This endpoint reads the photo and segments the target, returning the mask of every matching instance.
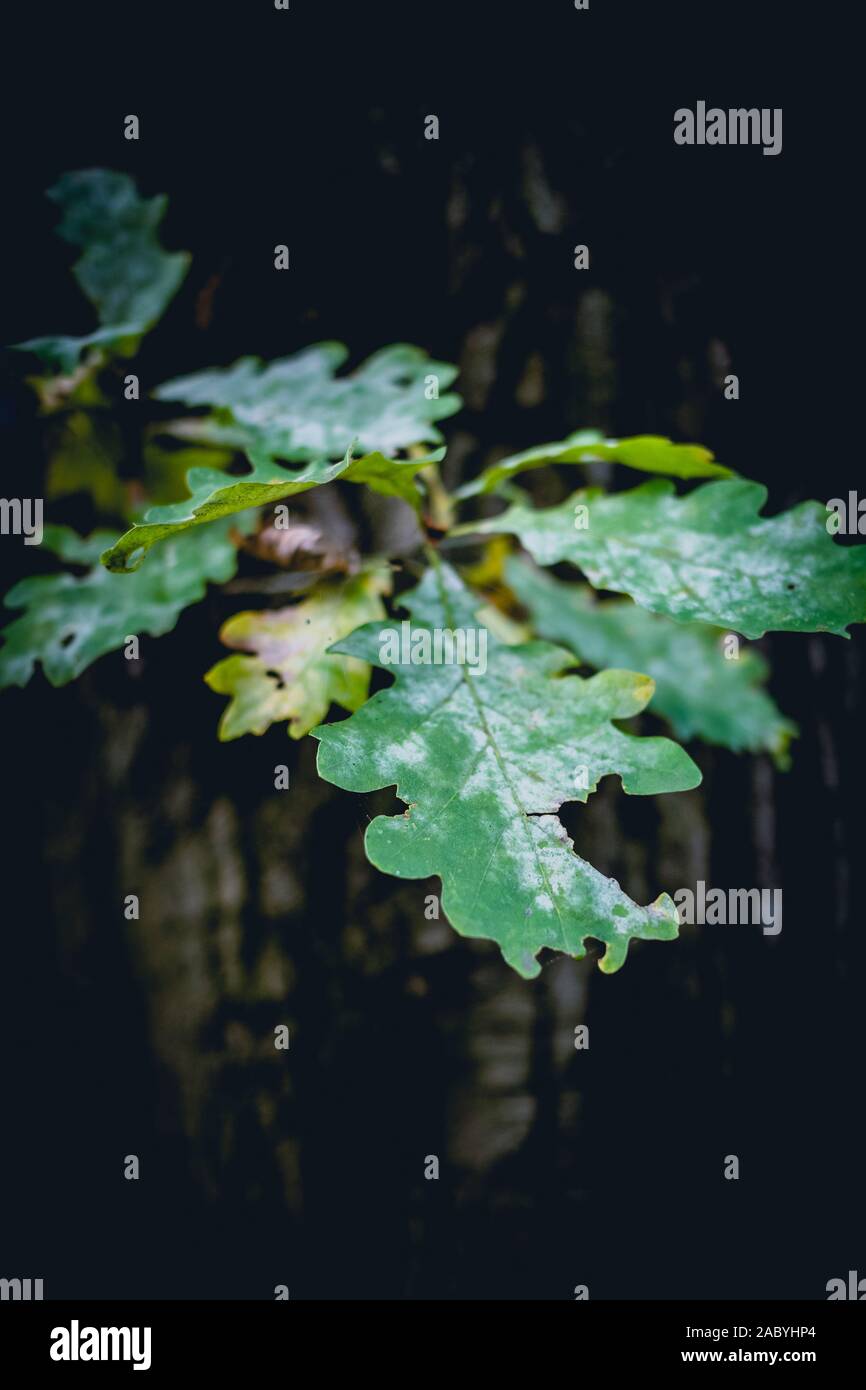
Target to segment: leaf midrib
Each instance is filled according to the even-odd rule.
[[[511,795],[521,817],[523,827],[534,859],[538,867],[539,873],[555,911],[562,939],[562,949],[567,954],[571,954],[567,941],[564,923],[559,909],[557,897],[530,830],[529,821],[530,814],[525,808],[511,779],[487,720],[483,703],[473,682],[468,675],[464,665],[459,668],[461,681],[466,685],[475,708],[482,728],[495,757],[500,773]],[[447,591],[443,581],[439,556],[433,551],[433,564],[442,607],[450,628],[454,627],[454,616]]]

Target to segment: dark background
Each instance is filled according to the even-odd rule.
[[[704,785],[679,797],[629,801],[609,783],[568,821],[578,849],[640,901],[687,883],[784,888],[784,932],[771,939],[755,928],[687,928],[678,944],[636,947],[617,976],[558,957],[531,983],[508,971],[493,944],[465,941],[423,915],[436,884],[387,880],[365,865],[362,830],[389,796],[357,798],[316,781],[312,741],[290,744],[281,728],[224,746],[214,736],[221,703],[200,679],[220,653],[217,626],[248,599],[213,592],[158,643],[147,638],[140,676],[108,656],[72,687],[4,692],[0,725],[6,779],[3,1104],[0,1275],[45,1278],[46,1297],[268,1298],[284,1282],[294,1298],[567,1297],[583,1282],[593,1298],[823,1298],[827,1280],[866,1265],[863,1231],[860,729],[864,641],[782,634],[765,641],[777,702],[802,727],[791,770],[697,745]],[[63,169],[105,165],[134,173],[143,192],[170,195],[163,244],[193,251],[190,277],[137,360],[144,385],[250,352],[271,358],[327,337],[348,342],[355,362],[388,341],[411,341],[460,366],[465,409],[447,423],[450,480],[471,476],[489,457],[589,426],[699,440],[770,490],[769,510],[859,487],[856,328],[852,114],[831,10],[804,23],[789,6],[519,6],[304,6],[283,14],[258,6],[44,11],[44,28],[16,26],[4,110],[4,342],[93,326],[43,192]],[[784,107],[784,153],[770,159],[754,148],[681,149],[672,143],[673,110],[705,98],[709,104]],[[30,496],[44,459],[43,430],[15,360],[7,361],[3,395],[5,495]],[[273,765],[290,764],[291,792],[273,793]],[[275,243],[291,246],[291,273],[273,273]],[[123,921],[123,896],[141,895],[142,921]],[[274,1054],[273,1027],[290,1024],[291,1052]],[[141,117],[140,143],[122,140],[124,114]],[[590,245],[591,271],[572,269],[576,242]],[[722,399],[725,372],[740,375],[740,401]],[[590,1051],[573,1051],[574,1025],[590,1024]],[[125,1154],[140,1156],[140,1182],[123,1181]],[[424,1155],[440,1156],[439,1183],[423,1180]],[[423,140],[425,114],[440,116],[440,141]],[[740,1181],[722,1179],[728,1153],[740,1155]],[[551,499],[562,482],[534,479]]]

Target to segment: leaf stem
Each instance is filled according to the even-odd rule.
[[[437,531],[448,532],[454,524],[454,502],[442,481],[437,463],[431,463],[420,469],[418,475],[424,482],[427,491],[428,511],[426,521]],[[408,451],[410,457],[422,456],[428,451],[425,445],[412,445]]]

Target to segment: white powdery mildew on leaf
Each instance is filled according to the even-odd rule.
[[[441,877],[443,911],[460,934],[496,940],[506,960],[527,978],[539,973],[538,954],[545,948],[583,957],[587,936],[607,945],[601,969],[614,971],[623,963],[630,938],[663,939],[677,935],[676,911],[668,898],[642,908],[577,855],[556,812],[565,801],[587,798],[574,784],[574,764],[590,766],[593,778],[619,772],[636,793],[696,786],[700,775],[683,750],[666,740],[627,738],[610,721],[642,710],[652,692],[652,682],[632,672],[608,671],[589,680],[562,673],[574,665],[569,653],[543,642],[504,645],[490,633],[485,673],[450,666],[388,666],[395,680],[347,720],[312,731],[320,741],[318,768],[324,779],[360,792],[392,784],[408,809],[404,815],[377,817],[366,830],[367,855],[377,867],[403,878]],[[432,570],[406,602],[414,625],[450,628],[469,625],[478,602],[449,569]],[[357,630],[334,650],[370,657],[372,626]]]
[[[480,794],[491,792],[500,796],[506,789],[503,777],[492,747],[489,743],[487,733],[483,729],[476,732],[476,738],[479,734],[484,750],[473,769],[459,791],[460,800],[469,800]]]
[[[582,570],[596,587],[626,593],[646,608],[683,622],[698,621],[733,630],[755,640],[769,630],[828,631],[846,635],[849,623],[866,621],[866,546],[842,547],[826,531],[826,511],[816,502],[805,502],[788,513],[768,518],[760,514],[768,496],[763,486],[738,479],[707,483],[685,497],[675,496],[671,483],[655,482],[615,496],[581,491],[557,507],[536,510],[520,501],[503,514],[470,527],[482,533],[512,532],[540,564],[547,566],[566,560]],[[574,529],[575,505],[587,506],[589,527]]]
[[[564,582],[514,556],[506,563],[505,580],[529,613],[535,630],[544,638],[564,644],[580,661],[602,670],[613,661],[647,673],[656,683],[651,708],[669,719],[676,735],[684,740],[693,736],[736,750],[769,750],[781,767],[787,764],[787,745],[798,730],[782,715],[762,686],[768,675],[768,667],[757,651],[735,649],[736,659],[730,659],[723,630],[700,624],[682,624],[660,614],[653,613],[627,599],[598,599],[587,586]]]
[[[383,767],[390,767],[394,762],[414,766],[423,765],[429,757],[429,750],[417,734],[413,734],[407,739],[399,743],[392,743],[379,750],[378,759]]]
[[[18,582],[5,597],[5,607],[25,610],[3,629],[0,650],[0,685],[26,685],[39,661],[52,685],[60,686],[76,678],[97,659],[124,646],[128,634],[161,635],[171,630],[185,607],[202,599],[209,581],[224,583],[235,573],[237,554],[225,523],[219,523],[191,539],[192,545],[167,545],[149,573],[123,577],[112,575],[97,562],[97,549],[113,538],[113,533],[95,533],[87,542],[65,527],[45,527],[42,546],[75,564],[93,565],[83,577],[69,572],[32,576]]]

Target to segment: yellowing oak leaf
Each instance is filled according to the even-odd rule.
[[[390,592],[391,582],[388,565],[377,562],[351,578],[337,582],[323,582],[304,599],[280,610],[238,613],[223,626],[220,636],[226,645],[237,650],[208,671],[205,680],[212,690],[232,697],[220,721],[219,738],[225,742],[249,733],[260,735],[273,723],[289,720],[289,736],[298,739],[324,718],[332,701],[353,712],[367,700],[371,666],[358,658],[328,652],[329,647],[359,626],[385,617],[382,595]]]

